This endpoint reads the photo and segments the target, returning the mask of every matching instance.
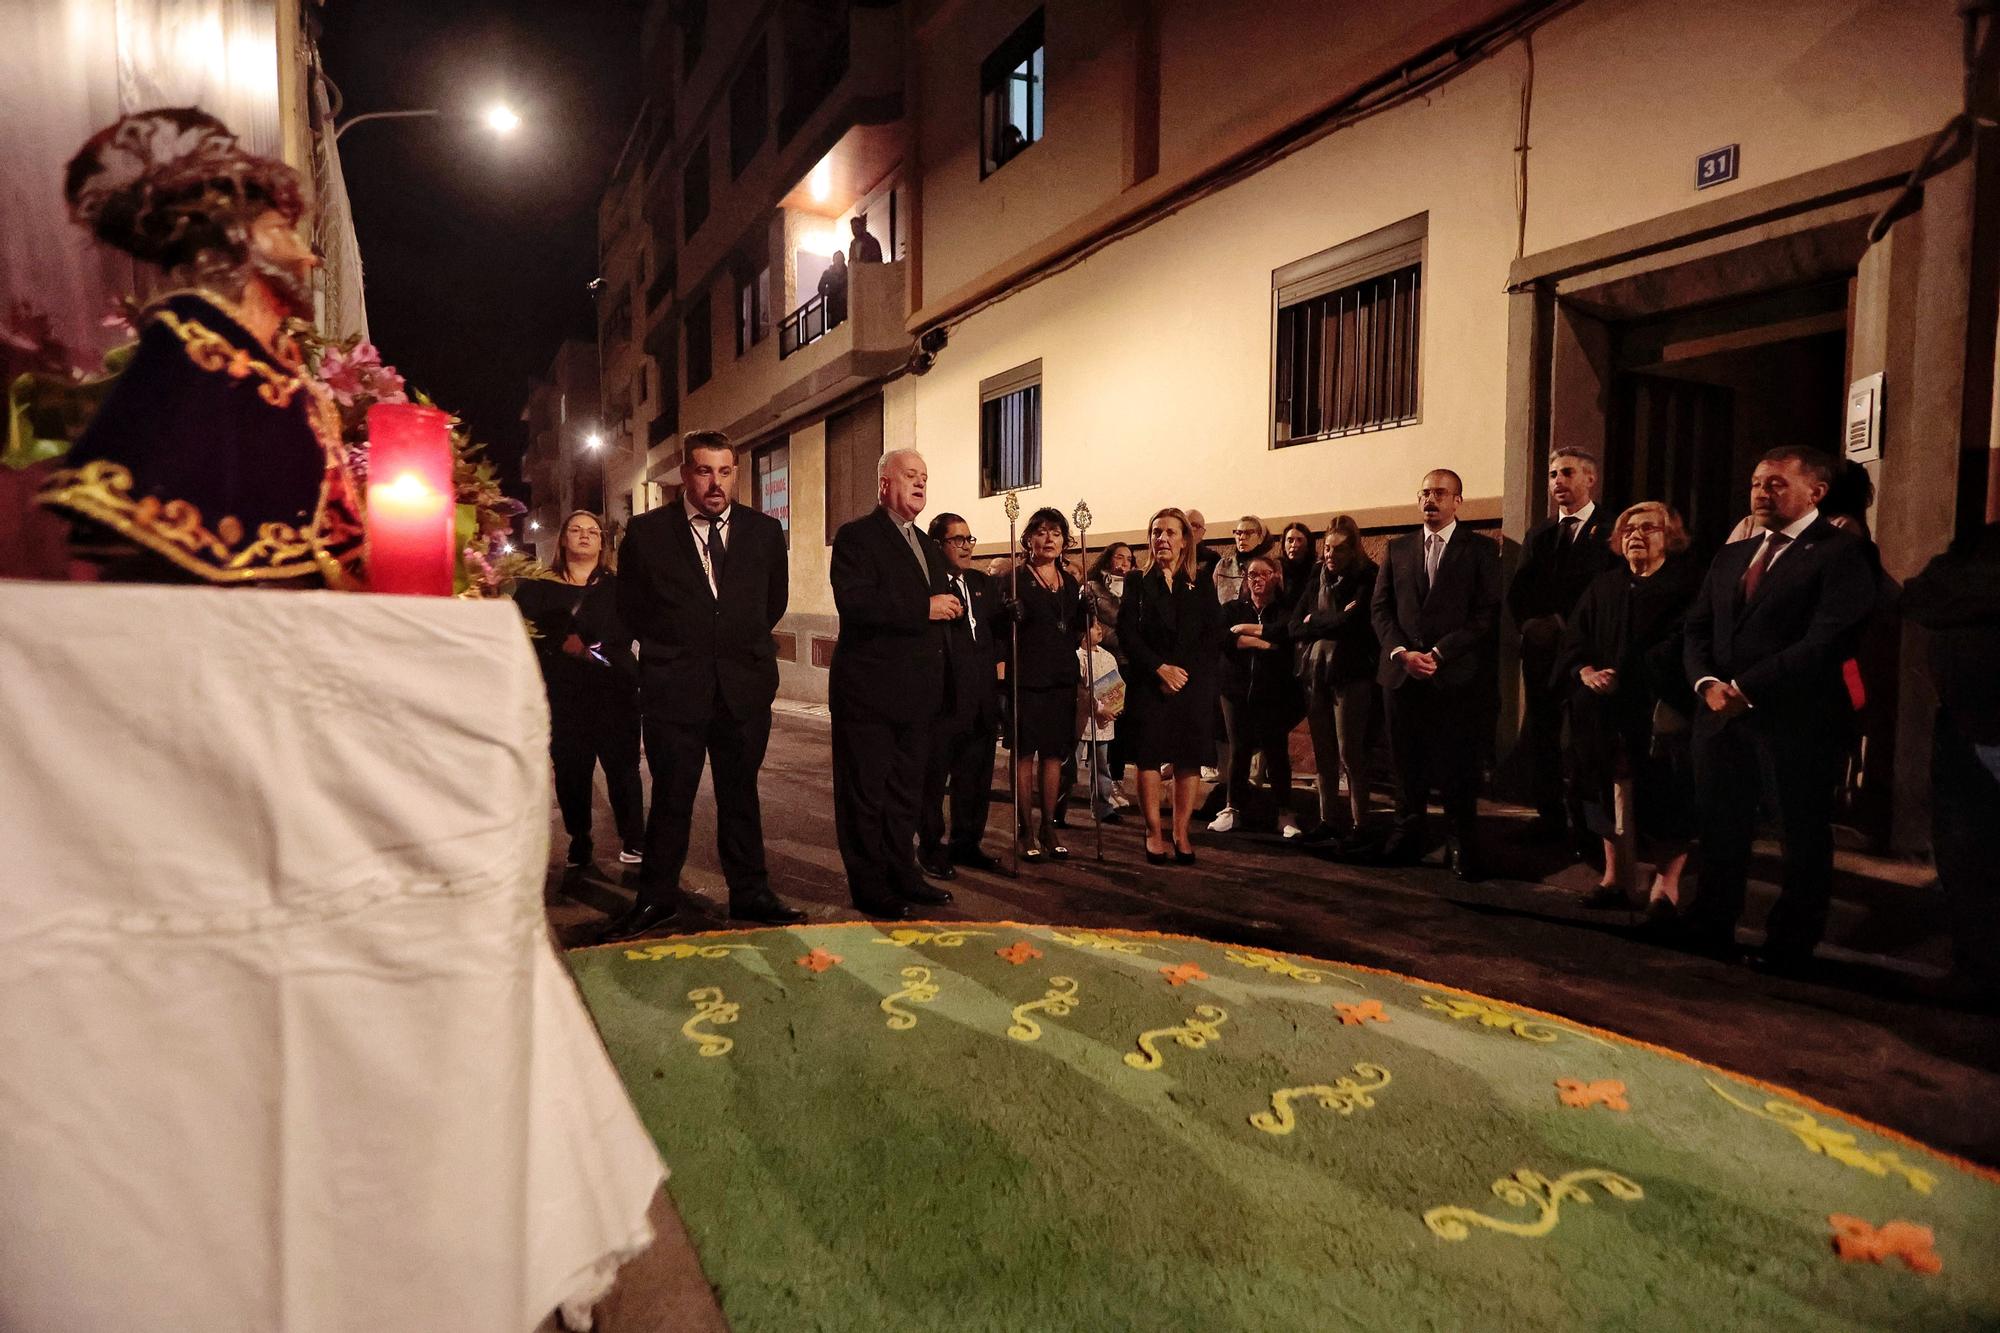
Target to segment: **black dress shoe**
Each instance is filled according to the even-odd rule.
[[[739,897],[731,896],[728,914],[731,920],[779,926],[802,924],[808,920],[808,914],[803,910],[785,903],[769,890]]]
[[[636,938],[672,924],[678,914],[678,896],[647,901],[643,899],[625,913],[609,922],[600,936],[601,942],[617,942]]]
[[[1625,890],[1619,885],[1600,885],[1581,900],[1581,905],[1587,908],[1602,910],[1607,909],[1631,909],[1632,904]]]
[[[1144,852],[1147,863],[1153,865],[1168,865],[1172,860],[1172,852],[1163,852],[1155,853],[1149,849]]]
[[[1378,855],[1379,862],[1384,865],[1401,866],[1415,865],[1420,861],[1423,851],[1422,840],[1415,836],[1398,833],[1392,835],[1382,846]]]
[[[580,868],[592,865],[594,861],[594,850],[592,840],[588,837],[571,839],[565,863],[568,868]]]
[[[954,848],[949,851],[949,860],[957,865],[976,870],[987,872],[993,872],[1000,869],[1002,863],[996,858],[988,855],[976,847],[966,849]]]
[[[956,872],[949,859],[941,849],[919,850],[916,860],[922,873],[932,879],[949,880],[955,878]]]
[[[1486,871],[1477,854],[1455,842],[1447,848],[1446,862],[1452,873],[1460,882],[1477,883],[1487,878]]]
[[[950,904],[954,900],[951,891],[920,881],[898,891],[898,896],[910,903],[932,906],[941,906]]]
[[[892,921],[905,921],[913,919],[917,914],[913,904],[896,899],[855,898],[854,905],[856,910],[871,918]]]

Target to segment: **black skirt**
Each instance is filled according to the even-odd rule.
[[[1067,758],[1078,742],[1077,716],[1077,685],[1021,689],[1017,735],[1010,749],[1017,756],[1039,755],[1044,758]]]
[[[1217,692],[1214,672],[1194,675],[1180,692],[1168,695],[1157,680],[1128,682],[1127,710],[1119,719],[1119,736],[1127,738],[1133,763],[1142,770],[1154,770],[1171,763],[1178,774],[1196,774],[1202,765],[1215,763],[1214,724]]]

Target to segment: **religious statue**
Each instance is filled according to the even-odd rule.
[[[310,273],[319,261],[296,229],[305,208],[300,177],[285,163],[249,154],[220,120],[192,107],[129,114],[90,138],[68,165],[64,193],[73,219],[95,238],[165,272],[165,287],[137,313],[138,344],[83,430],[41,487],[38,501],[70,521],[72,554],[109,580],[341,587],[353,583],[363,544],[339,410],[327,388],[307,367],[288,324],[311,319]]]

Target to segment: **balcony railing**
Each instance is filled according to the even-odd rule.
[[[830,318],[828,302],[823,295],[815,295],[787,316],[780,327],[779,355],[781,359],[818,340],[845,321],[847,315],[846,300],[833,305]]]

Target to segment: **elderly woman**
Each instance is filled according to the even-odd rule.
[[[1077,651],[1084,639],[1089,612],[1082,598],[1080,585],[1063,558],[1070,535],[1069,523],[1057,509],[1043,508],[1033,512],[1022,534],[1023,560],[1011,606],[1018,632],[1008,640],[1009,674],[1019,685],[1019,708],[1008,745],[1016,767],[1023,860],[1066,859],[1070,851],[1056,836],[1056,808],[1061,789],[1060,772],[1078,743],[1077,696],[1080,680]]]
[[[1228,801],[1224,814],[1236,816],[1229,827],[1240,827],[1241,802],[1248,793],[1252,756],[1261,755],[1276,805],[1276,829],[1287,839],[1300,837],[1302,830],[1290,807],[1291,788],[1290,733],[1305,714],[1305,698],[1293,668],[1289,634],[1290,615],[1282,594],[1283,576],[1275,554],[1253,557],[1245,568],[1245,594],[1222,609],[1230,634],[1223,658],[1222,695],[1234,742],[1227,779]],[[1228,831],[1211,824],[1211,831]]]
[[[1570,618],[1552,683],[1568,693],[1574,763],[1588,823],[1605,839],[1605,873],[1591,906],[1629,904],[1639,839],[1647,840],[1657,872],[1649,893],[1649,912],[1669,916],[1679,907],[1681,877],[1694,827],[1686,732],[1695,702],[1681,666],[1683,620],[1699,587],[1702,571],[1686,553],[1688,541],[1681,517],[1661,502],[1640,502],[1621,513],[1609,539],[1625,566],[1603,573],[1588,586]]]
[[[1120,720],[1120,731],[1129,730],[1147,828],[1145,851],[1150,864],[1196,862],[1188,826],[1199,799],[1200,768],[1214,753],[1212,723],[1220,649],[1226,629],[1221,605],[1197,573],[1196,544],[1184,514],[1177,508],[1164,508],[1147,525],[1151,563],[1144,575],[1127,581],[1120,608],[1117,634],[1131,667],[1127,679],[1127,712]],[[1162,834],[1160,811],[1163,766],[1173,766],[1171,836]]]

